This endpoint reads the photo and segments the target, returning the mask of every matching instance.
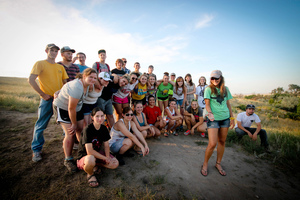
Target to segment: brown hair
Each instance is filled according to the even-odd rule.
[[[179,85],[178,86],[178,81],[181,81],[182,79],[183,84],[182,87],[182,91],[183,95],[185,92],[185,88],[184,79],[180,76],[176,78],[175,87],[176,90],[174,90],[175,94],[177,94]],[[181,80],[179,80],[180,78]]]
[[[84,75],[85,76],[88,76],[93,73],[96,73],[97,74],[96,70],[92,68],[86,68],[82,73],[78,73],[75,78],[77,78],[82,79]]]
[[[184,80],[186,81],[187,85],[188,84],[191,86],[195,84],[193,83],[191,74],[188,73],[188,75],[187,73]],[[189,83],[188,81],[187,83],[186,79],[189,75],[190,79]]]
[[[117,59],[115,63],[116,67],[119,62],[122,63],[122,68],[124,65],[124,61],[121,59]]]
[[[199,81],[199,85],[197,86],[200,86],[200,79],[203,78],[204,78],[205,82],[204,80],[204,85],[207,85],[206,80],[207,79],[203,76],[200,77],[198,83]]]
[[[224,97],[226,94],[227,93],[226,90],[224,77],[221,75],[220,77],[220,81],[218,89],[219,87],[220,91],[220,94],[221,98],[225,98]],[[210,82],[209,88],[210,86],[211,90],[211,93],[217,96],[218,94],[217,90],[215,85],[214,85]]]
[[[123,107],[122,114],[125,114],[129,112],[130,111],[132,111],[131,107],[125,107],[124,109]]]

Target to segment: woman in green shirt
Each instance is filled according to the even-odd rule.
[[[157,83],[158,87],[157,88],[157,92],[158,104],[161,111],[163,111],[167,106],[168,108],[169,94],[169,90],[172,90],[173,88],[173,84],[169,80],[169,73],[165,72],[162,80],[158,80]]]
[[[229,127],[233,128],[234,124],[234,119],[229,100],[232,99],[231,93],[227,87],[225,87],[225,83],[224,78],[220,70],[214,70],[211,74],[210,85],[205,89],[204,96],[206,107],[208,114],[208,120],[207,125],[208,131],[209,141],[208,145],[206,149],[204,162],[201,168],[201,173],[203,176],[207,176],[208,162],[218,142],[217,151],[217,159],[215,167],[222,176],[226,176],[226,172],[225,172],[220,164],[224,153],[225,147],[225,143]]]

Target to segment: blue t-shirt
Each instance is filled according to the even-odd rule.
[[[76,64],[79,68],[81,74],[85,69],[86,69],[89,67],[81,65],[80,64]]]

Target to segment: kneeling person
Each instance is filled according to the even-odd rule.
[[[267,139],[267,134],[265,130],[263,129],[261,129],[261,121],[259,117],[254,113],[255,111],[255,106],[251,104],[250,104],[246,106],[246,112],[239,113],[237,116],[237,123],[235,127],[235,133],[236,131],[237,136],[242,137],[245,135],[248,135],[254,141],[258,140],[257,139],[257,135],[260,135],[261,143],[262,147],[263,145],[267,151],[269,146]],[[255,122],[257,126],[257,128],[250,128],[253,122]]]
[[[84,170],[87,174],[88,183],[90,187],[98,187],[99,185],[95,174],[100,172],[100,166],[111,169],[117,168],[119,164],[118,160],[110,154],[109,144],[108,141],[110,137],[108,129],[103,125],[104,119],[104,112],[100,108],[96,107],[92,111],[91,115],[93,122],[86,127],[83,131],[83,134],[80,140],[79,147],[77,165],[78,169]]]

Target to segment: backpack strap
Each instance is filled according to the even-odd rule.
[[[97,68],[98,73],[102,72],[100,70],[100,62],[96,62]],[[105,63],[105,64],[107,67],[109,72],[110,72],[110,68],[108,64]]]

